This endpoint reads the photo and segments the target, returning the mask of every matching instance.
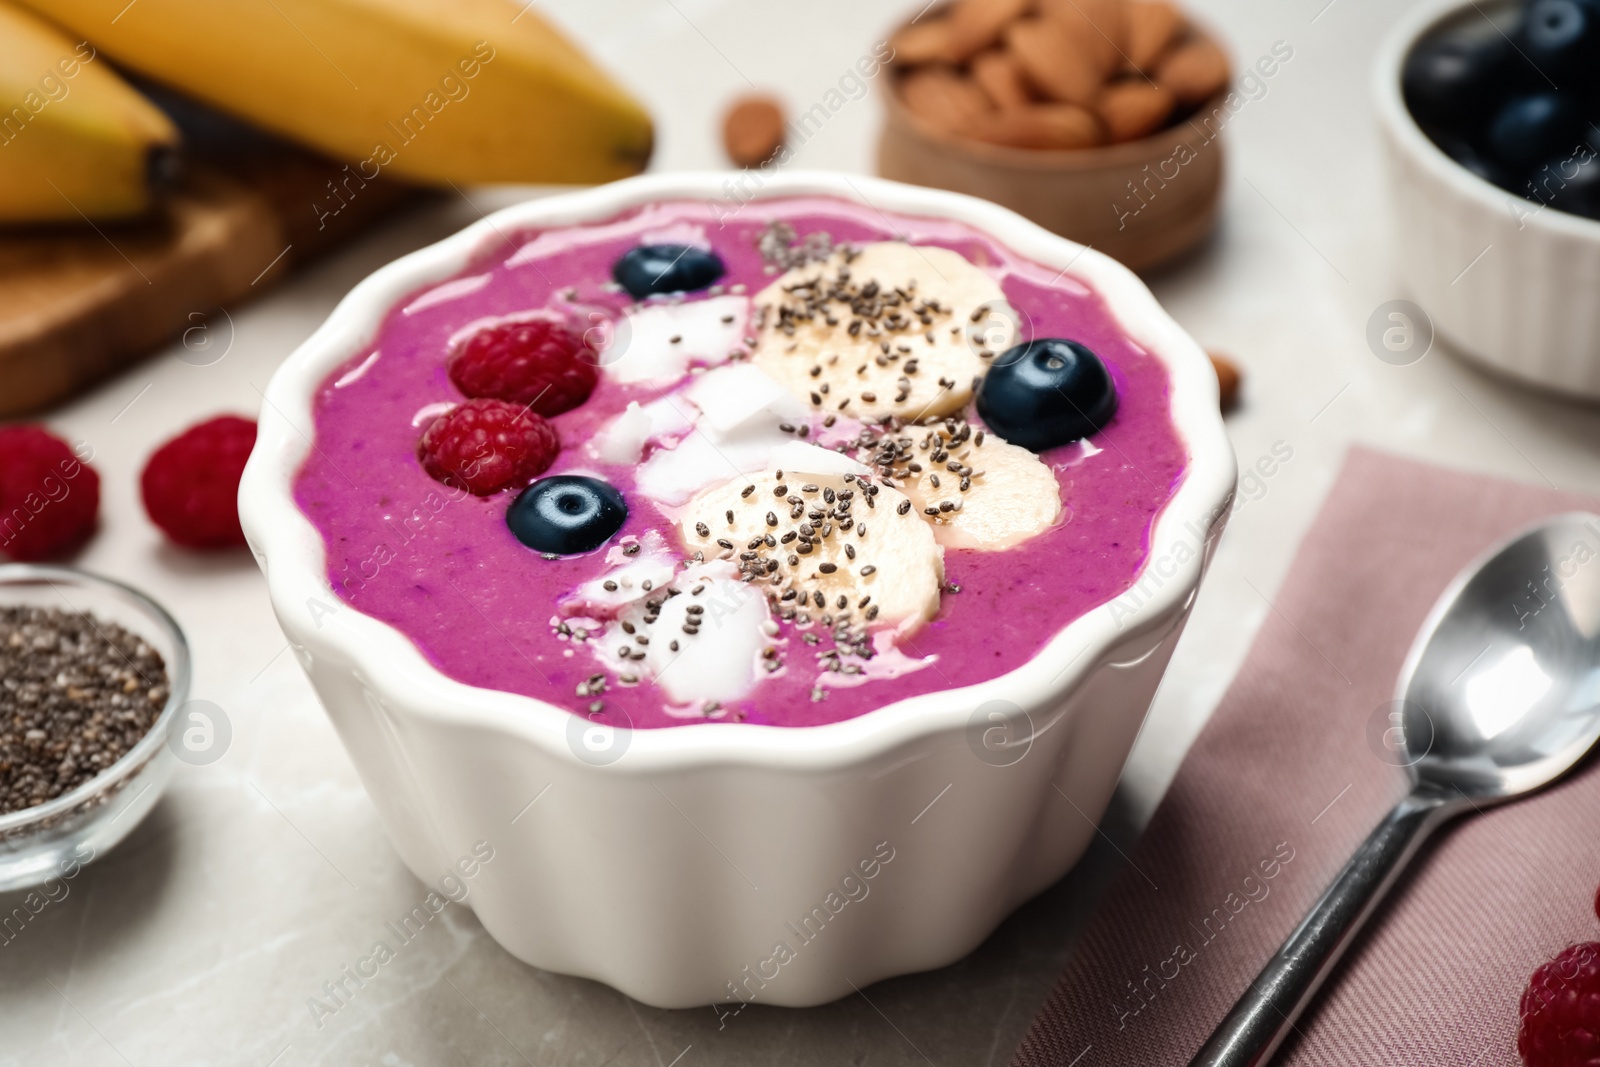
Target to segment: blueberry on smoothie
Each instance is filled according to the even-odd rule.
[[[977,396],[977,412],[993,431],[1010,443],[1038,452],[1075,441],[1100,430],[1115,414],[1119,400],[1106,365],[1089,348],[1077,342],[1058,338],[1042,338],[1012,347],[996,359],[983,380]]]
[[[613,266],[613,277],[634,299],[641,300],[650,295],[701,290],[715,283],[725,272],[724,263],[714,251],[681,245],[656,244],[636,246],[621,256]]]
[[[525,545],[540,552],[566,555],[587,552],[599,547],[621,528],[628,515],[628,508],[622,495],[614,486],[595,478],[577,475],[558,475],[537,480],[517,496],[507,511],[506,521],[513,534]]]

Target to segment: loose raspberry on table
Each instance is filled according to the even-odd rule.
[[[1534,972],[1520,1002],[1521,1024],[1518,1037],[1518,1049],[1526,1067],[1600,1067],[1600,942],[1573,944]]]
[[[519,405],[490,397],[469,400],[438,417],[425,429],[418,446],[418,456],[425,470],[436,480],[483,497],[511,488],[521,488],[547,469],[559,453],[560,445],[556,430],[547,420]]]
[[[197,549],[222,548],[246,543],[238,516],[237,500],[242,473],[256,439],[256,422],[238,416],[220,416],[193,426],[164,444],[151,455],[141,475],[142,500],[150,518],[175,544]]]
[[[34,561],[64,555],[82,546],[95,530],[99,500],[99,475],[75,454],[68,444],[38,425],[19,425],[0,429],[0,553],[17,561]]]
[[[537,414],[550,417],[579,406],[589,397],[597,381],[597,354],[584,338],[561,323],[542,318],[501,323],[481,329],[460,343],[448,361],[449,379],[468,397],[489,397],[528,407]]]

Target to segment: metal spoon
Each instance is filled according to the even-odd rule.
[[[1451,582],[1424,623],[1402,669],[1392,716],[1395,761],[1408,767],[1414,787],[1376,827],[1190,1063],[1192,1067],[1252,1067],[1268,1062],[1320,985],[1430,832],[1456,816],[1523,796],[1552,782],[1573,767],[1600,738],[1600,516],[1575,512],[1553,518],[1482,556]]]

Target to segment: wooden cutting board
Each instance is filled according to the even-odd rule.
[[[53,406],[169,343],[222,308],[234,306],[266,290],[297,267],[356,235],[373,221],[420,194],[416,188],[382,180],[361,183],[343,166],[290,148],[193,163],[156,216],[138,223],[0,230],[0,418],[31,413]],[[328,183],[341,183],[337,197]]]

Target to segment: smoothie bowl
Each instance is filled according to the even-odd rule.
[[[820,1004],[882,977],[945,965],[970,951],[1015,907],[1060,877],[1088,846],[1179,635],[1232,498],[1235,470],[1208,361],[1127,269],[982,200],[863,178],[792,173],[732,198],[725,175],[662,175],[522,204],[390,265],[360,284],[271,380],[240,511],[280,620],[407,866],[423,880],[470,876],[475,914],[507,951],[540,968],[595,978],[652,1005]]]

